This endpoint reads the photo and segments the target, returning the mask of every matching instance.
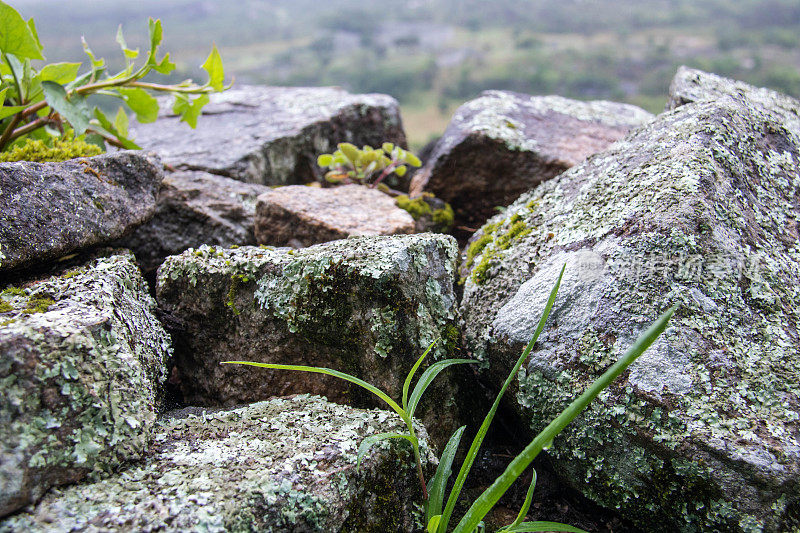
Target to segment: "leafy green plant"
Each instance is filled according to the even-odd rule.
[[[221,364],[236,364],[283,370],[292,370],[327,374],[353,383],[367,390],[382,400],[400,416],[409,433],[384,433],[368,437],[360,444],[357,457],[359,463],[371,445],[379,441],[392,438],[408,439],[413,448],[424,500],[425,520],[428,533],[474,533],[483,529],[483,520],[493,507],[542,450],[549,448],[556,436],[657,339],[665,329],[676,307],[671,308],[657,319],[612,366],[531,441],[522,452],[514,458],[503,473],[474,501],[454,528],[450,529],[450,523],[462,489],[505,393],[538,339],[553,307],[564,272],[563,267],[532,337],[509,374],[471,444],[446,501],[445,496],[447,485],[452,473],[452,467],[465,427],[458,428],[450,438],[443,451],[433,478],[426,485],[419,450],[419,441],[412,424],[413,415],[422,396],[435,377],[448,366],[476,362],[464,359],[453,359],[436,362],[424,371],[409,398],[408,391],[414,376],[434,344],[429,347],[416,362],[405,379],[402,396],[402,407],[382,391],[358,378],[332,369],[295,365],[286,365],[240,361],[226,361]],[[525,517],[529,511],[536,482],[535,470],[525,500],[516,519],[498,531],[504,533],[529,533],[551,531],[586,533],[582,530],[565,524],[544,521],[526,522]]]
[[[35,61],[45,59],[33,18],[26,22],[14,8],[0,0],[0,152],[29,140],[44,141],[47,145],[67,134],[104,148],[106,143],[122,148],[137,149],[137,145],[128,138],[128,116],[122,105],[112,120],[99,109],[86,102],[89,95],[103,95],[118,98],[134,112],[138,121],[144,123],[156,121],[160,103],[150,92],[171,93],[175,98],[172,110],[194,128],[201,110],[209,101],[209,93],[226,90],[222,60],[215,45],[202,67],[210,77],[204,85],[198,85],[189,80],[175,84],[160,84],[144,80],[153,72],[166,75],[176,68],[167,54],[159,58],[158,53],[162,38],[161,20],[149,19],[149,50],[141,67],[134,64],[140,51],[128,48],[120,25],[116,37],[125,59],[125,68],[114,74],[108,73],[104,58],[97,58],[83,39],[84,50],[89,59],[89,70],[79,75],[82,63],[56,63],[36,66]]]
[[[393,172],[399,177],[405,176],[409,166],[420,167],[421,163],[418,157],[411,152],[388,142],[382,144],[381,148],[375,149],[370,146],[366,145],[361,149],[350,143],[338,143],[338,149],[331,154],[323,154],[318,157],[318,166],[329,169],[325,176],[330,183],[371,183],[371,187],[375,187]]]

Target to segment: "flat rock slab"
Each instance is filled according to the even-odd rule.
[[[138,228],[129,236],[116,243],[135,252],[138,263],[146,273],[154,272],[167,256],[179,254],[189,248],[206,244],[218,246],[245,245],[255,245],[254,224],[256,198],[270,189],[266,186],[246,183],[236,180],[199,171],[179,171],[166,174],[159,191],[156,210],[152,219]]]
[[[168,335],[153,314],[155,304],[130,253],[98,258],[61,275],[19,287],[8,287],[0,295],[0,381],[2,388],[0,401],[0,517],[39,499],[51,487],[75,482],[88,476],[98,476],[140,456],[147,448],[166,376],[166,363],[171,351]]]
[[[376,405],[373,396],[346,382],[320,375],[220,365],[221,361],[240,360],[330,367],[354,374],[399,398],[406,373],[430,343],[440,338],[428,361],[444,358],[454,349],[453,340],[458,337],[454,277],[457,246],[453,237],[429,234],[378,237],[356,237],[296,250],[250,247],[223,249],[204,246],[167,259],[158,272],[157,295],[159,303],[181,326],[171,333],[175,344],[175,360],[185,401],[192,405],[233,405],[296,393],[319,393],[336,402]],[[454,407],[433,417],[429,430],[438,439],[458,409]],[[421,411],[420,418],[427,424],[426,411]]]
[[[464,104],[458,108],[445,132],[423,167],[412,179],[411,194],[418,195],[425,189],[453,206],[456,225],[479,226],[496,213],[495,206],[507,206],[522,193],[576,165],[591,155],[603,150],[635,128],[653,119],[651,114],[635,106],[603,101],[583,102],[555,96],[532,96],[503,91],[486,91],[478,98]]]
[[[202,170],[248,182],[269,185],[299,184],[323,180],[323,172],[315,162],[319,154],[333,151],[339,141],[378,146],[384,141],[404,145],[406,141],[396,100],[389,96],[377,94],[354,95],[337,88],[297,88],[242,86],[211,96],[211,102],[204,109],[197,128],[193,130],[169,112],[171,105],[162,106],[162,116],[153,124],[138,124],[131,128],[132,136],[141,147],[158,152],[167,164],[179,169]]]
[[[415,221],[408,212],[396,206],[393,198],[377,190],[354,184],[329,188],[290,186],[274,188],[258,197],[255,225],[257,243],[278,246],[295,245],[306,246],[359,235],[382,235],[409,234],[415,232]]]
[[[0,523],[0,531],[204,531],[208,532],[249,531],[294,532],[381,531],[402,533],[422,530],[420,511],[421,495],[410,445],[402,439],[391,439],[373,447],[357,470],[356,449],[364,437],[382,432],[396,432],[403,429],[394,413],[376,410],[370,411],[332,404],[319,397],[301,395],[286,399],[275,399],[227,411],[205,412],[201,409],[186,409],[158,422],[153,448],[146,460],[102,481],[51,491],[40,504]],[[434,460],[425,443],[422,427],[423,461],[427,471]]]
[[[163,174],[161,161],[154,155],[130,150],[88,158],[82,158],[56,163],[38,163],[30,162],[0,163],[0,271],[21,268],[48,261],[95,246],[106,244],[122,236],[150,218],[155,210],[157,193]]]
[[[566,263],[566,274],[549,323],[517,381],[516,409],[537,433],[631,345],[635,338],[670,305],[680,305],[667,330],[639,360],[557,439],[548,454],[570,483],[589,497],[651,531],[786,531],[796,527],[800,508],[800,369],[798,327],[800,320],[800,252],[798,245],[800,138],[789,131],[779,114],[768,112],[746,98],[729,96],[685,105],[658,118],[604,152],[525,195],[487,225],[473,246],[462,305],[467,345],[473,356],[489,361],[491,379],[498,388],[534,329],[560,269]]]

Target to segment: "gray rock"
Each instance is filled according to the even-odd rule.
[[[670,85],[668,102],[666,106],[666,110],[671,110],[691,102],[706,100],[713,100],[728,96],[746,97],[749,106],[757,106],[772,113],[779,114],[783,123],[794,132],[800,132],[800,101],[791,97],[769,89],[756,87],[743,82],[726,78],[699,70],[682,66],[678,70]]]
[[[206,412],[195,408],[158,422],[153,447],[146,460],[102,481],[51,491],[40,504],[0,523],[0,531],[66,532],[73,531],[226,531],[321,532],[356,531],[406,532],[421,531],[421,494],[410,446],[403,440],[394,439],[375,445],[357,470],[356,451],[363,438],[375,433],[404,430],[395,413],[377,410],[367,411],[333,404],[311,395],[262,402],[228,411]],[[425,430],[420,427],[424,465],[429,472],[434,459],[425,442]]]
[[[126,253],[96,259],[74,270],[19,288],[6,288],[0,296],[0,438],[0,517],[39,499],[51,487],[75,482],[87,476],[96,477],[140,456],[147,448],[166,376],[166,362],[171,350],[168,336],[152,313],[155,303],[149,294],[131,254]]]
[[[508,205],[522,193],[572,167],[626,135],[628,131],[651,120],[653,115],[635,106],[602,101],[582,102],[555,96],[532,96],[502,91],[486,91],[480,97],[460,106],[430,157],[412,180],[410,193],[415,196],[427,190],[453,206],[456,225],[479,226],[495,213],[494,207]]]
[[[561,266],[568,266],[549,324],[518,378],[513,406],[528,423],[531,435],[539,431],[629,347],[636,337],[670,305],[681,304],[667,331],[639,360],[557,439],[547,454],[568,482],[602,505],[616,510],[648,531],[785,531],[797,527],[800,508],[800,363],[797,325],[800,321],[800,250],[798,246],[800,138],[782,117],[743,96],[727,96],[686,105],[662,115],[604,152],[529,192],[484,227],[468,252],[462,313],[466,346],[473,356],[489,362],[489,377],[498,388],[531,335]]]
[[[129,236],[119,241],[117,245],[131,249],[135,254],[138,262],[146,273],[154,272],[167,256],[179,254],[189,248],[206,244],[218,246],[245,245],[255,245],[254,222],[256,197],[270,189],[266,186],[247,183],[199,171],[180,171],[166,174],[159,192],[155,214],[151,220],[139,227]]]
[[[163,176],[162,165],[156,155],[128,151],[87,158],[82,158],[56,163],[38,163],[30,162],[0,163],[0,271],[26,267],[98,245],[106,244],[122,236],[151,217],[155,209],[157,191]]]
[[[441,359],[452,352],[457,335],[454,278],[457,245],[451,236],[422,234],[384,237],[356,237],[296,250],[249,247],[226,249],[204,246],[167,259],[158,272],[157,297],[160,305],[184,326],[173,333],[176,363],[185,400],[188,404],[229,406],[295,393],[321,394],[336,402],[375,405],[372,396],[342,381],[321,375],[220,365],[220,361],[239,360],[321,366],[349,372],[387,391],[394,398],[399,398],[406,373],[430,343],[441,337],[429,360]],[[452,430],[450,422],[458,409],[447,407],[436,414],[425,411],[420,416],[439,443],[442,434]]]
[[[310,187],[298,185],[274,188],[258,197],[255,222],[256,241],[260,244],[283,246],[295,243],[304,246],[360,235],[389,235],[415,233],[415,220],[404,210],[396,206],[393,198],[377,190],[360,185],[353,184],[329,188]]]
[[[302,184],[323,179],[323,171],[315,164],[319,153],[331,152],[340,141],[377,146],[386,141],[404,145],[406,141],[396,100],[381,94],[352,95],[339,88],[300,88],[244,86],[211,96],[211,103],[206,106],[195,130],[190,129],[170,112],[171,105],[162,105],[162,115],[156,123],[131,127],[132,136],[141,147],[158,152],[167,164],[179,169],[202,170],[252,183],[271,185]]]

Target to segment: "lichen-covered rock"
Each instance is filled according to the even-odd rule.
[[[462,310],[467,350],[490,364],[489,377],[498,387],[533,331],[560,268],[566,263],[566,274],[548,326],[518,378],[515,407],[533,432],[539,431],[629,347],[638,334],[671,304],[680,305],[666,332],[638,361],[556,440],[549,452],[557,470],[586,495],[651,531],[788,531],[800,526],[800,338],[800,250],[798,232],[800,213],[800,139],[780,117],[739,96],[689,104],[662,115],[611,148],[525,195],[485,226],[468,253]]]
[[[155,304],[147,289],[130,253],[97,258],[79,268],[23,287],[8,287],[0,295],[0,487],[0,515],[8,514],[41,497],[50,487],[74,482],[110,471],[122,463],[139,458],[148,444],[166,376],[166,362],[170,353],[169,337],[152,313]]]
[[[159,192],[156,210],[152,219],[138,228],[129,236],[118,242],[119,246],[129,248],[135,253],[137,261],[146,273],[154,272],[167,256],[178,254],[191,247],[198,247],[203,244],[227,246],[256,244],[254,233],[254,222],[256,197],[270,189],[266,186],[246,183],[236,180],[199,171],[179,171],[166,174]]]
[[[298,185],[274,188],[258,197],[255,222],[255,233],[257,243],[278,246],[306,246],[359,235],[388,235],[413,233],[415,229],[414,219],[409,213],[395,205],[394,199],[378,190],[354,184],[328,188],[311,187]]]
[[[369,94],[352,95],[339,88],[298,88],[242,86],[211,96],[211,103],[205,107],[197,129],[191,130],[169,111],[172,106],[162,106],[162,115],[155,124],[136,124],[131,129],[133,137],[142,147],[158,152],[168,164],[181,169],[202,170],[248,182],[269,185],[299,184],[322,180],[323,170],[315,164],[318,154],[332,151],[340,141],[379,146],[383,141],[403,145],[406,141],[396,100],[387,95]]]
[[[172,334],[175,345],[175,360],[185,401],[193,405],[234,405],[282,395],[306,392],[325,395],[334,402],[375,405],[371,395],[341,380],[313,374],[219,365],[221,361],[238,360],[323,366],[354,374],[399,398],[406,373],[430,343],[441,338],[428,361],[448,356],[458,335],[454,275],[457,250],[453,237],[430,234],[377,237],[355,237],[296,250],[250,247],[223,249],[204,246],[167,259],[158,272],[157,291],[158,304],[184,325]],[[448,422],[457,415],[456,408],[447,405],[456,399],[441,399],[438,418],[423,411],[420,416],[439,443],[440,431],[452,430]]]
[[[159,531],[382,532],[422,532],[420,510],[421,495],[411,448],[405,440],[394,439],[375,445],[356,469],[356,450],[366,435],[405,430],[396,415],[387,411],[368,411],[329,403],[322,398],[303,395],[285,399],[275,399],[227,411],[206,412],[192,407],[158,421],[153,448],[146,460],[102,481],[54,490],[36,506],[0,522],[0,532],[25,531]],[[428,471],[434,459],[427,447],[425,430],[420,427],[424,465]]]
[[[130,151],[124,151],[90,158],[83,158],[54,163],[38,163],[30,162],[0,163],[0,270],[16,269],[51,260],[98,245],[106,244],[122,236],[151,217],[155,209],[157,192],[163,176],[162,166],[156,155]]]
[[[652,115],[635,106],[602,101],[582,102],[555,96],[532,96],[502,91],[486,91],[479,97],[459,107],[445,132],[422,169],[414,177],[411,184],[411,196],[417,196],[426,190],[452,205],[455,212],[456,225],[479,226],[495,213],[494,207],[508,205],[522,193],[570,168],[624,136],[632,129],[651,120]]]
[[[750,106],[757,106],[772,113],[778,114],[786,127],[795,132],[800,132],[800,101],[791,97],[769,89],[756,87],[740,81],[730,79],[695,69],[682,66],[678,70],[670,85],[668,102],[666,106],[667,111],[688,103],[703,100],[713,100],[728,96],[746,97]]]

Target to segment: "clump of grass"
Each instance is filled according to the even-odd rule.
[[[413,449],[424,500],[425,520],[428,533],[473,533],[481,530],[484,518],[519,476],[523,473],[542,450],[550,447],[555,437],[658,338],[665,329],[676,307],[671,308],[660,317],[641,335],[621,358],[615,363],[529,443],[524,450],[513,459],[504,472],[473,502],[454,528],[450,529],[453,513],[468,475],[473,465],[503,397],[540,335],[554,304],[564,271],[564,266],[552,290],[534,334],[506,379],[470,446],[451,490],[445,501],[447,483],[452,474],[452,465],[466,426],[459,427],[450,438],[443,451],[436,471],[429,483],[425,482],[419,450],[419,441],[412,424],[413,415],[426,389],[440,372],[451,365],[476,363],[472,360],[453,359],[436,362],[425,370],[409,396],[409,389],[415,375],[435,343],[430,345],[416,362],[405,379],[400,405],[390,398],[386,393],[356,377],[329,368],[237,361],[226,361],[221,364],[239,364],[281,370],[291,370],[331,375],[358,385],[381,399],[400,416],[409,433],[383,433],[365,438],[359,446],[357,457],[358,464],[372,445],[382,440],[397,438],[409,441]],[[512,523],[500,529],[501,533],[526,533],[552,531],[587,533],[582,530],[565,524],[541,521],[529,522],[524,521],[530,507],[536,482],[535,470],[521,510]]]

